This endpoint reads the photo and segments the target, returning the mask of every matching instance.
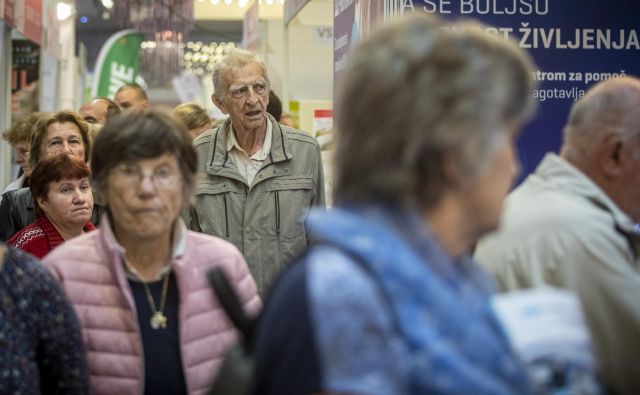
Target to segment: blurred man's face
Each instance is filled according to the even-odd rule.
[[[640,223],[640,120],[637,125],[638,134],[627,139],[622,146],[618,155],[618,159],[619,166],[617,174],[616,186],[614,193],[613,199],[620,208],[636,223]]]
[[[17,143],[12,147],[16,150],[16,155],[15,159],[17,165],[21,167],[22,170],[26,177],[30,176],[31,172],[31,169],[28,163],[29,148],[30,146],[28,141],[22,141]]]
[[[136,89],[132,88],[125,88],[118,92],[113,100],[124,110],[131,110],[140,111],[146,109],[148,106],[148,102],[138,93]]]
[[[104,100],[96,99],[84,104],[79,110],[79,114],[87,123],[94,124],[99,124],[104,125],[106,122],[108,103]]]

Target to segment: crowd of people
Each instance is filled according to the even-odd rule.
[[[228,352],[241,338],[206,279],[213,267],[225,273],[245,313],[256,320],[249,350],[253,365],[249,385],[253,394],[635,394],[640,388],[640,237],[635,225],[640,222],[640,79],[630,76],[599,82],[572,106],[558,154],[549,153],[521,185],[511,192],[519,167],[515,143],[520,129],[535,115],[533,60],[516,43],[488,34],[478,22],[453,22],[454,28],[444,29],[441,19],[414,15],[383,26],[355,47],[336,91],[332,197],[326,196],[323,157],[317,138],[291,126],[271,85],[265,62],[240,48],[230,51],[214,70],[212,102],[227,118],[214,121],[198,103],[183,103],[168,113],[155,110],[143,87],[133,82],[119,88],[113,99],[98,96],[77,109],[31,114],[2,134],[14,150],[20,174],[0,196],[0,340],[0,393],[129,394],[206,394],[211,390]],[[496,294],[549,286],[573,292],[580,302],[579,312],[592,343],[577,353],[552,352],[543,375],[524,357],[494,304]]]

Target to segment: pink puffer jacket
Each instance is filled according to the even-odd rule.
[[[47,256],[44,262],[62,284],[81,322],[91,374],[92,393],[96,395],[109,394],[141,394],[144,386],[144,370],[143,355],[135,305],[122,261],[123,249],[115,240],[110,230],[101,229],[73,239],[59,247]],[[207,270],[215,266],[222,267],[231,281],[247,313],[257,313],[261,306],[255,283],[242,256],[234,246],[220,239],[188,231],[180,224],[185,233],[185,246],[183,255],[174,260],[173,265],[180,297],[179,310],[179,329],[183,367],[188,394],[205,394],[210,387],[226,350],[237,340],[237,334],[209,288],[206,276]]]

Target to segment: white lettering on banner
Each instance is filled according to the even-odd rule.
[[[342,55],[339,60],[336,61],[334,65],[334,72],[338,72],[345,68],[347,61],[348,57],[346,55]]]
[[[335,40],[335,44],[334,51],[336,51],[347,45],[348,41],[348,36],[349,35],[345,34],[344,35],[340,37]]]
[[[583,97],[585,93],[585,91],[576,87],[565,89],[553,88],[555,89],[535,89],[533,92],[533,97],[538,99],[541,102],[552,99],[572,99],[574,102]]]
[[[402,5],[402,12],[409,8],[412,11],[410,12],[415,12],[415,9],[413,4],[413,0],[403,0]]]
[[[576,81],[580,82],[584,81],[584,84],[588,84],[591,82],[597,82],[613,78],[617,78],[626,76],[625,70],[621,70],[618,72],[565,72],[546,72],[539,70],[532,72],[532,78],[536,81]]]
[[[432,13],[449,14],[451,13],[451,0],[441,0],[437,1],[433,0],[424,0],[426,4],[423,6],[423,10],[428,13]]]
[[[113,96],[117,90],[123,85],[133,80],[134,69],[125,65],[115,62],[111,62],[111,68],[109,84],[109,96]]]
[[[561,28],[540,28],[530,27],[530,22],[522,22],[518,30],[519,36],[519,47],[527,49],[580,49],[597,50],[604,49],[627,50],[640,50],[640,41],[638,37],[638,31],[634,29],[628,30],[621,29],[616,32],[612,32],[611,29],[595,29],[591,28],[579,29],[574,29],[572,36],[563,35]],[[482,30],[489,33],[501,36],[506,40],[514,33],[514,29],[509,27],[484,27]],[[445,26],[444,29],[453,30],[458,29],[458,27]]]
[[[602,81],[613,78],[623,77],[626,76],[625,69],[615,73],[605,72],[578,72],[574,71],[566,72],[546,72],[539,70],[534,71],[536,72],[532,72],[532,78],[537,81],[546,81],[555,82],[562,81],[581,82],[586,85],[590,83]],[[553,99],[570,99],[575,101],[584,96],[585,90],[579,87],[576,86],[564,89],[557,88],[551,89],[535,89],[532,95],[541,102]]]
[[[354,0],[336,0],[335,5],[335,10],[334,17],[337,16],[347,9],[350,5],[352,5]]]
[[[518,30],[521,36],[519,46],[526,49],[550,48],[563,49],[595,49],[640,50],[640,44],[637,31],[636,29],[627,30],[621,29],[617,32],[613,32],[609,29],[578,28],[574,30],[573,38],[568,35],[563,36],[561,28],[549,28],[551,29],[529,27],[529,22],[522,22],[521,26]],[[617,36],[612,38],[612,33]]]
[[[488,26],[483,28],[479,28],[479,30],[495,35],[502,36],[504,40],[508,40],[510,36],[513,32],[513,28],[509,27],[496,27]],[[444,26],[443,29],[451,31],[454,31],[460,28],[453,26]],[[477,29],[474,26],[473,29]],[[466,28],[462,29],[466,31]]]
[[[533,75],[533,79],[539,81],[566,81],[567,77],[565,72],[545,72],[538,70],[537,71],[532,73]]]
[[[548,14],[549,10],[548,0],[460,0],[460,14],[471,14],[476,13],[482,15],[492,14],[495,15],[513,15],[517,14],[524,15],[544,15]]]

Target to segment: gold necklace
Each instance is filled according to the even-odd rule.
[[[168,287],[168,283],[170,271],[167,271],[164,277],[163,282],[163,286],[160,303],[160,309],[156,309],[156,305],[147,282],[143,282],[147,298],[153,313],[150,322],[151,327],[155,330],[160,329],[165,329],[167,324],[167,317],[163,313],[166,304],[166,300]]]

